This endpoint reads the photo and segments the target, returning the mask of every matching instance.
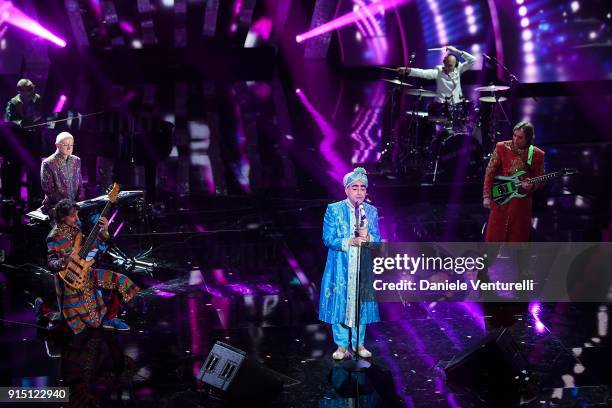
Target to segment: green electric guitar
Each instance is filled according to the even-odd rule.
[[[491,199],[499,205],[504,205],[511,201],[512,199],[525,197],[526,194],[519,193],[519,189],[521,182],[520,177],[527,173],[525,171],[519,171],[510,176],[496,176],[491,192]],[[525,180],[529,184],[535,184],[543,182],[553,178],[570,175],[578,173],[577,169],[569,169],[567,168],[562,170]]]

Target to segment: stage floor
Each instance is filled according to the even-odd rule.
[[[208,211],[188,209],[203,207],[193,201],[152,217],[152,234],[142,235],[127,230],[116,242],[131,255],[152,245],[153,250],[149,260],[158,264],[152,275],[139,272],[129,274],[144,289],[122,316],[132,329],[127,334],[92,330],[68,339],[59,339],[33,326],[35,319],[31,303],[37,295],[53,300],[50,277],[35,265],[0,265],[5,281],[1,286],[3,319],[0,323],[0,384],[7,386],[54,386],[70,384],[85,405],[158,406],[216,406],[205,393],[197,392],[196,375],[216,340],[239,348],[282,375],[286,385],[280,395],[260,406],[280,407],[347,406],[358,397],[361,406],[456,407],[514,406],[517,401],[506,384],[500,384],[492,395],[446,384],[443,367],[452,357],[484,337],[487,332],[506,325],[530,364],[532,386],[523,395],[531,406],[608,406],[612,401],[612,359],[609,336],[609,307],[596,304],[542,304],[538,323],[526,305],[486,305],[455,303],[381,304],[382,322],[368,326],[366,345],[373,352],[372,367],[364,373],[349,375],[342,365],[332,360],[333,344],[329,327],[318,322],[316,310],[321,272],[325,254],[317,221],[324,211],[326,200],[301,201],[299,205],[270,201],[270,207],[261,207],[256,200],[243,199],[230,205],[226,199],[211,202]],[[462,222],[478,225],[478,217]],[[210,207],[224,207],[223,215]]]

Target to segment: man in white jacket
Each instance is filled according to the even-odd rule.
[[[405,67],[397,68],[397,72],[410,76],[432,80],[436,80],[436,92],[438,95],[436,102],[445,102],[448,97],[451,103],[457,103],[463,99],[460,80],[460,76],[470,68],[475,63],[476,59],[474,56],[453,46],[449,46],[445,49],[450,52],[444,57],[442,65],[439,65],[432,69],[424,69]],[[466,61],[459,63],[458,61],[457,56],[461,57]]]

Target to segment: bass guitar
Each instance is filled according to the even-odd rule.
[[[83,235],[80,231],[76,236],[72,252],[68,259],[66,268],[59,272],[60,278],[69,286],[78,290],[82,290],[87,282],[89,270],[95,261],[95,259],[88,260],[86,259],[100,231],[100,224],[96,223],[85,240],[83,242]],[[113,183],[108,194],[108,201],[99,216],[107,218],[113,204],[117,202],[120,188],[119,184]]]

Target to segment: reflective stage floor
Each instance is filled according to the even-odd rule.
[[[382,322],[367,326],[366,346],[373,352],[372,366],[364,372],[352,374],[330,357],[335,348],[329,328],[316,319],[320,279],[326,253],[320,239],[320,222],[327,200],[300,200],[208,198],[208,209],[203,211],[198,197],[191,197],[152,216],[150,235],[127,230],[116,238],[118,246],[131,255],[152,246],[148,261],[157,264],[151,274],[140,271],[127,273],[144,289],[124,311],[123,318],[132,328],[126,334],[93,329],[75,337],[61,338],[35,326],[33,299],[38,296],[53,300],[52,280],[46,271],[33,263],[1,264],[0,384],[15,386],[72,386],[76,406],[224,406],[198,387],[196,376],[215,341],[231,344],[278,373],[285,385],[281,393],[264,402],[252,402],[250,406],[338,407],[342,406],[457,407],[516,406],[521,398],[531,406],[608,406],[612,401],[612,360],[609,335],[609,306],[596,304],[509,304],[433,303],[381,304]],[[484,390],[447,384],[443,368],[449,360],[499,327],[507,327],[529,364],[529,384],[516,394],[511,384],[499,383]],[[440,228],[413,218],[413,223],[395,223],[395,234],[401,239],[412,224],[412,233],[439,233]],[[475,216],[455,226],[455,231],[470,230],[477,236],[481,217],[465,203],[462,208]],[[383,217],[393,218],[401,205],[383,208]]]

